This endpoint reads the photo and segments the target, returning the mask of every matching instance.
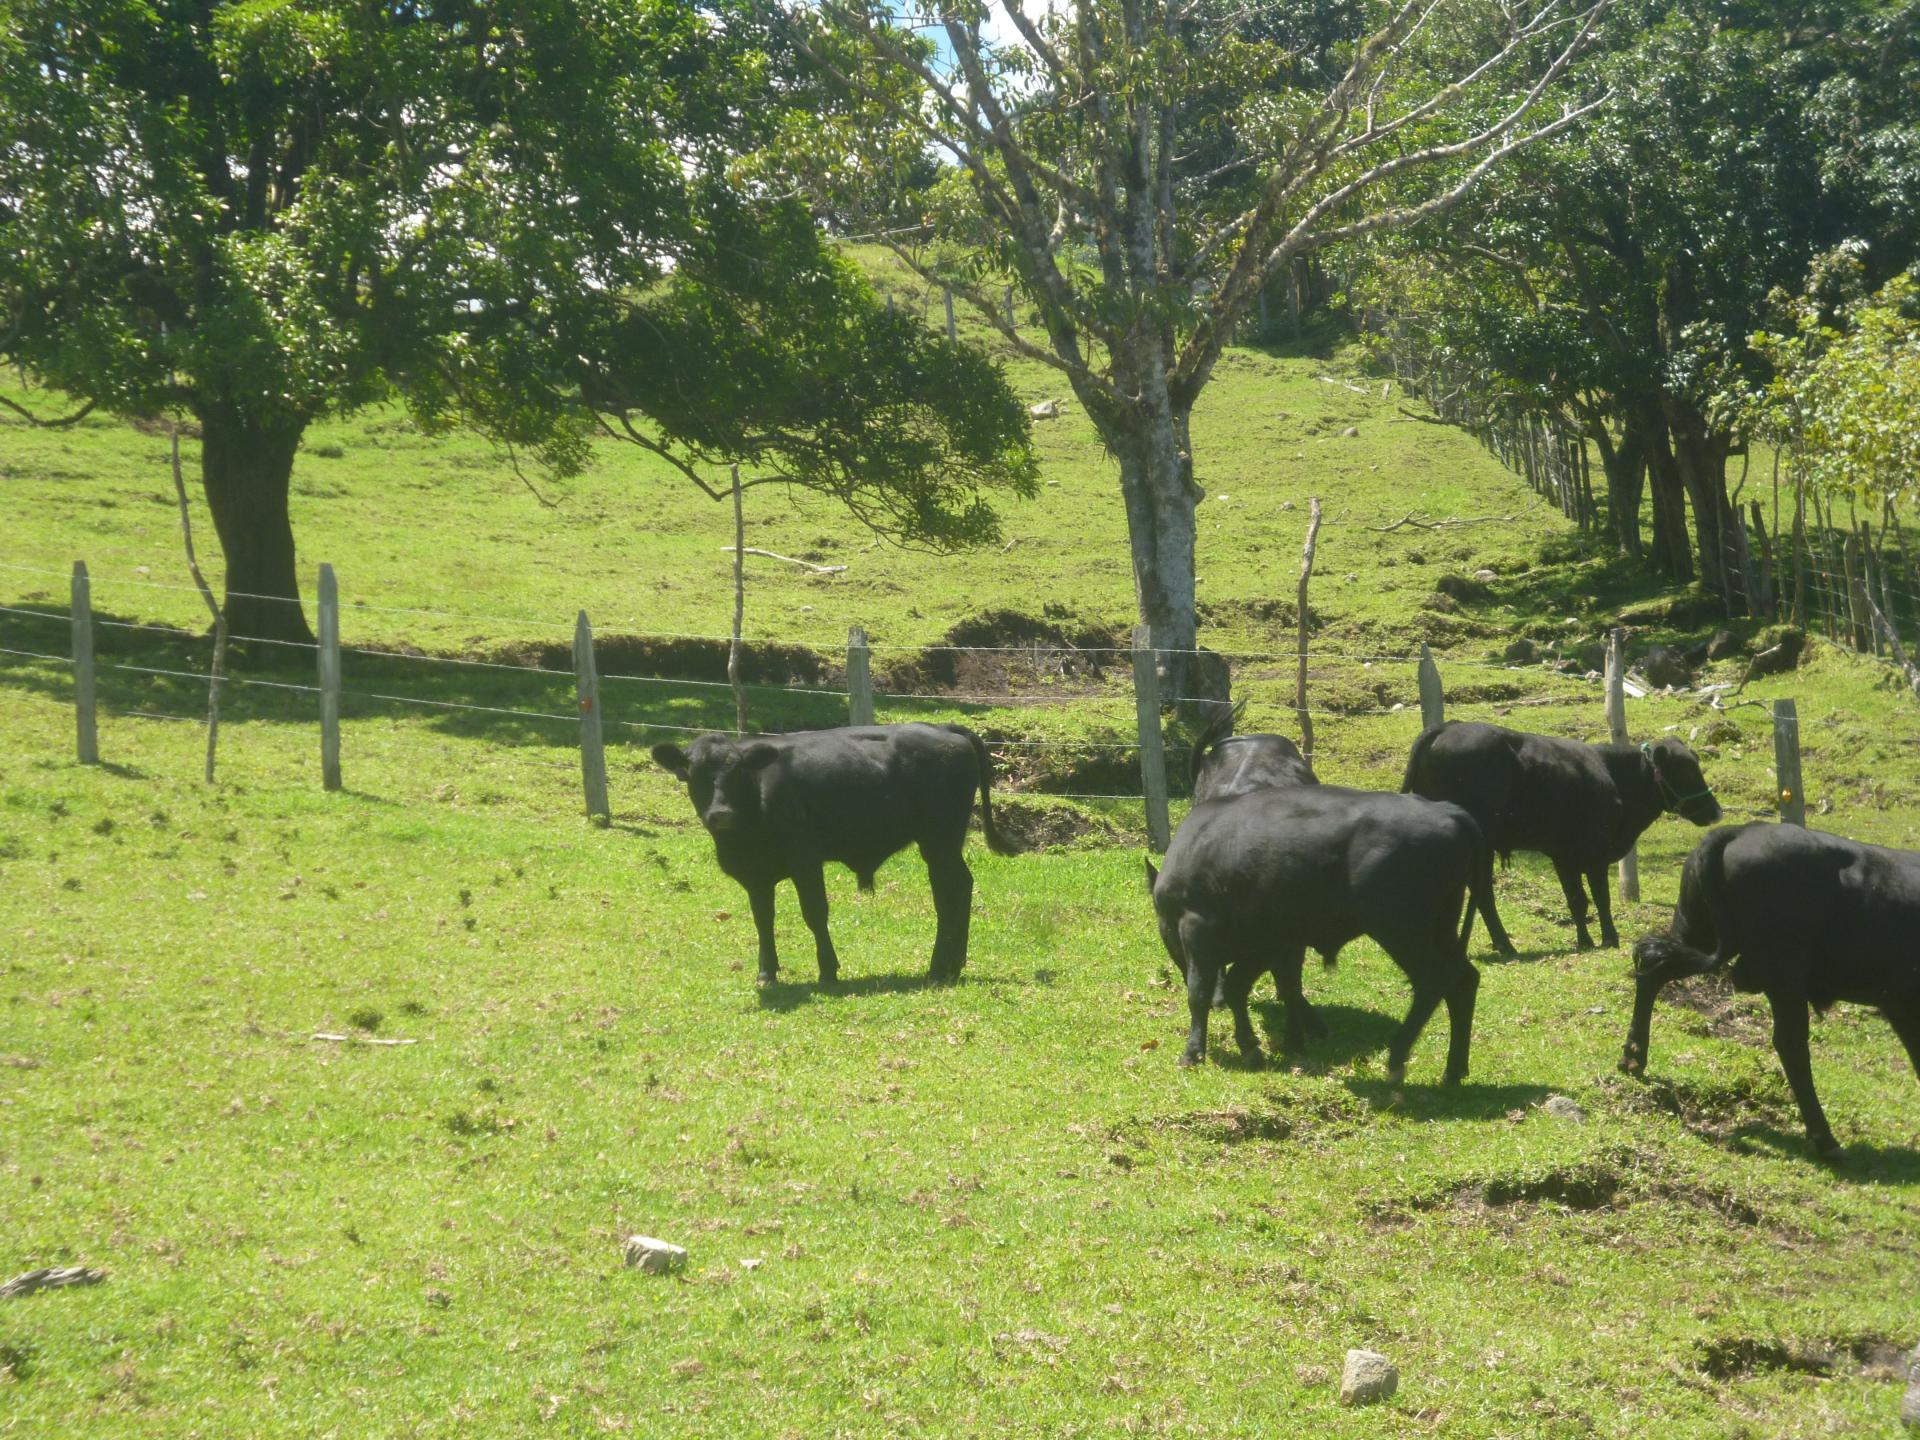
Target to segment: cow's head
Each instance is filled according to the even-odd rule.
[[[651,750],[654,760],[687,785],[695,810],[705,827],[718,837],[751,822],[761,812],[761,776],[767,764],[778,755],[777,747],[764,741],[737,741],[715,734],[701,736],[686,751],[672,741],[654,745]]]
[[[1685,743],[1670,737],[1641,746],[1659,792],[1663,808],[1703,827],[1722,819],[1722,811],[1705,779],[1697,757]]]

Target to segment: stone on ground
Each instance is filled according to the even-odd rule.
[[[682,1247],[648,1236],[636,1234],[628,1237],[623,1247],[627,1266],[639,1268],[648,1273],[664,1274],[684,1268],[688,1259],[688,1252]]]
[[[1369,1350],[1352,1349],[1347,1352],[1339,1399],[1343,1405],[1361,1405],[1388,1398],[1397,1391],[1398,1375],[1396,1367],[1383,1355]]]

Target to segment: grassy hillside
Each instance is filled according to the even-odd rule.
[[[411,653],[561,669],[575,608],[594,614],[607,671],[694,670],[711,659],[624,637],[725,629],[729,517],[626,451],[538,503],[497,456],[377,413],[316,432],[295,473],[302,556],[336,564],[350,613],[348,664],[347,794],[320,793],[311,694],[257,685],[231,691],[218,787],[199,785],[201,686],[205,644],[147,629],[103,629],[104,675],[103,770],[72,766],[69,686],[61,666],[0,653],[0,1278],[43,1264],[102,1265],[104,1286],[0,1303],[0,1398],[19,1434],[689,1435],[1806,1435],[1883,1433],[1893,1424],[1895,1349],[1911,1345],[1920,1130],[1912,1070],[1879,1019],[1844,1007],[1816,1030],[1815,1071],[1849,1159],[1837,1174],[1811,1163],[1757,1007],[1698,982],[1657,1014],[1648,1084],[1614,1074],[1630,996],[1622,953],[1575,954],[1552,873],[1524,857],[1499,883],[1522,963],[1485,966],[1469,1083],[1440,1090],[1442,1032],[1428,1031],[1397,1094],[1379,1058],[1408,988],[1371,944],[1307,979],[1333,1034],[1262,1073],[1238,1064],[1222,1017],[1208,1067],[1175,1069],[1184,1018],[1141,891],[1137,801],[1047,802],[1041,792],[1125,790],[1132,700],[1117,666],[895,672],[884,714],[962,714],[1004,741],[1000,758],[1025,807],[1097,827],[1070,846],[1002,859],[973,846],[978,911],[966,984],[922,988],[933,915],[918,861],[895,860],[870,898],[830,876],[845,988],[821,994],[791,895],[781,896],[785,984],[756,993],[744,895],[718,874],[682,794],[643,758],[650,725],[719,723],[723,692],[609,681],[616,825],[581,824],[569,676],[405,658]],[[1572,652],[1628,611],[1638,642],[1706,632],[1605,559],[1463,437],[1411,417],[1347,358],[1235,351],[1197,422],[1206,643],[1230,655],[1259,722],[1287,728],[1293,590],[1308,494],[1326,495],[1313,680],[1323,774],[1390,786],[1418,724],[1409,649],[1433,641],[1457,712],[1591,737],[1604,728],[1596,685],[1501,658],[1516,636]],[[1006,514],[1009,549],[942,559],[876,548],[828,508],[761,493],[748,544],[850,566],[831,579],[764,562],[753,571],[749,631],[808,648],[760,659],[830,691],[847,624],[897,646],[1015,630],[1003,611],[1083,637],[1129,624],[1130,588],[1112,469],[1075,408],[1040,429],[1046,488]],[[102,421],[56,436],[0,427],[0,606],[1,648],[63,652],[64,568],[87,557],[103,615],[120,625],[199,625],[178,557],[163,441]],[[1817,825],[1912,844],[1920,710],[1871,662],[1816,645],[1804,667],[1746,692],[1798,697]],[[1631,704],[1635,734],[1690,733],[1735,819],[1765,811],[1773,786],[1765,714],[1658,697]],[[1666,819],[1642,846],[1648,903],[1620,909],[1627,936],[1659,923],[1695,830]],[[1385,1349],[1403,1368],[1400,1396],[1377,1410],[1341,1411],[1336,1373],[1348,1345]],[[685,1278],[623,1270],[617,1241],[636,1229],[689,1245]],[[758,690],[756,724],[830,723],[845,700]],[[1433,532],[1382,528],[1408,514],[1503,519]],[[1438,579],[1484,568],[1500,579],[1439,603]],[[390,1047],[313,1041],[320,1031],[418,1042]],[[250,678],[304,684],[302,654]],[[1013,370],[1025,394],[1061,398],[1041,370]],[[965,704],[968,687],[1019,691],[1019,703]],[[1573,1096],[1584,1123],[1540,1111],[1549,1093]]]

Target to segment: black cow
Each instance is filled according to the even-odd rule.
[[[1413,1044],[1439,1002],[1447,1002],[1451,1034],[1445,1077],[1450,1083],[1465,1077],[1478,972],[1466,957],[1462,912],[1469,890],[1486,899],[1484,840],[1469,814],[1459,808],[1410,797],[1316,785],[1262,789],[1194,806],[1171,844],[1161,874],[1150,873],[1161,938],[1186,978],[1191,1025],[1182,1065],[1204,1058],[1210,1001],[1223,968],[1239,1046],[1249,1063],[1260,1064],[1261,1054],[1246,1005],[1253,978],[1273,966],[1286,1007],[1284,1046],[1296,1050],[1303,1041],[1305,1003],[1299,986],[1305,949],[1310,946],[1330,957],[1359,934],[1373,937],[1414,984],[1412,1007],[1389,1047],[1389,1079],[1398,1084]]]
[[[1293,742],[1282,736],[1269,734],[1237,735],[1232,733],[1244,709],[1244,703],[1218,715],[1194,741],[1190,754],[1191,795],[1195,804],[1256,789],[1319,784],[1316,776]]]
[[[1663,811],[1674,812],[1702,827],[1722,817],[1693,751],[1672,737],[1641,745],[1588,744],[1470,722],[1451,722],[1423,731],[1411,749],[1402,791],[1459,804],[1476,818],[1491,848],[1505,863],[1516,849],[1542,852],[1552,861],[1569,905],[1581,949],[1591,948],[1583,876],[1599,916],[1603,946],[1613,948],[1620,942],[1612,917],[1607,871]],[[1482,906],[1491,941],[1498,950],[1511,955],[1514,948],[1496,912]]]
[[[778,881],[791,878],[816,947],[821,982],[836,981],[839,963],[829,933],[823,863],[833,860],[852,869],[862,890],[870,890],[879,865],[910,844],[917,844],[928,869],[938,922],[929,976],[937,980],[956,980],[966,958],[973,881],[962,851],[976,790],[987,844],[997,854],[1015,853],[994,824],[990,801],[991,763],[981,739],[960,724],[909,724],[834,729],[737,740],[718,734],[701,735],[687,751],[672,742],[653,746],[654,759],[688,785],[696,812],[712,836],[720,867],[746,888],[759,937],[759,984],[777,979],[773,897]]]
[[[1669,932],[1642,938],[1635,947],[1636,998],[1620,1069],[1638,1076],[1645,1068],[1652,1008],[1660,989],[1672,979],[1731,967],[1734,989],[1766,994],[1772,1011],[1774,1045],[1798,1105],[1809,1141],[1823,1158],[1839,1150],[1814,1089],[1809,1052],[1809,1006],[1823,1012],[1840,999],[1878,1008],[1893,1028],[1920,1072],[1920,853],[1878,847],[1792,825],[1759,822],[1716,830],[1699,842],[1685,864],[1676,914]]]

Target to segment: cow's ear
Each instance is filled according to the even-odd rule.
[[[654,760],[665,769],[672,773],[682,782],[686,782],[690,775],[690,762],[686,752],[675,742],[662,742],[651,747],[651,753]]]
[[[749,769],[756,769],[764,766],[776,758],[779,753],[779,747],[764,741],[758,741],[739,747],[738,752],[738,762]]]

